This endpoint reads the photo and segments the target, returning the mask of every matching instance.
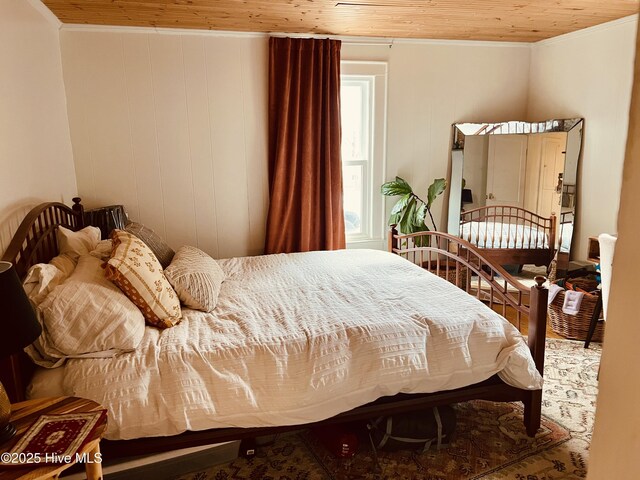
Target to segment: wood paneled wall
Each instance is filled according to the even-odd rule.
[[[346,60],[366,60],[387,61],[389,65],[386,172],[386,181],[398,175],[408,180],[416,191],[426,195],[428,186],[437,178],[447,178],[450,162],[451,124],[462,122],[486,122],[525,118],[529,83],[530,46],[518,44],[471,42],[424,42],[400,41],[391,47],[377,46],[343,45],[342,58]],[[436,223],[441,230],[446,230],[447,192],[435,201],[433,211]],[[386,198],[387,215],[396,200]]]
[[[637,15],[622,20],[536,44],[532,48],[530,90],[528,108],[530,120],[565,117],[584,117],[583,148],[578,170],[578,186],[576,220],[571,255],[573,259],[586,260],[588,237],[605,232],[614,234],[617,230],[617,214],[620,197],[633,72]]]
[[[57,21],[53,22],[27,1],[0,1],[0,168],[2,175],[0,182],[0,253],[4,252],[19,224],[31,207],[45,201],[57,201],[70,202],[76,191],[76,183],[65,101],[65,90],[63,84]]]
[[[262,253],[267,204],[267,39],[261,36],[222,36],[63,29],[61,34],[64,72],[79,192],[89,207],[123,202],[131,217],[153,227],[175,248],[183,244],[196,245],[217,258]],[[447,176],[451,123],[463,121],[490,121],[525,117],[530,46],[509,44],[426,42],[399,42],[392,47],[343,44],[343,60],[381,60],[389,63],[388,109],[385,178],[401,175],[411,181],[419,191],[424,191],[434,178]],[[434,208],[437,221],[445,202],[442,197]]]
[[[215,37],[200,35],[168,35],[133,33],[63,31],[61,35],[65,80],[79,192],[88,208],[123,202],[131,218],[152,227],[175,248],[185,244],[195,245],[217,258],[262,253],[267,203],[267,39],[262,37]]]

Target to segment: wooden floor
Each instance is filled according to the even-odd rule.
[[[518,328],[515,311],[512,307],[507,307],[507,309],[505,317],[514,325]],[[549,338],[561,339],[565,338],[552,331],[551,329],[549,321],[547,322],[546,337]],[[521,325],[520,332],[527,336],[528,330],[528,318],[523,316],[521,320]],[[502,315],[502,307],[503,306],[499,305],[494,306],[494,310]]]

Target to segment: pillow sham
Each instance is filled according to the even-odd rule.
[[[181,314],[179,298],[164,275],[162,268],[156,257],[143,241],[132,234],[122,230],[115,229],[112,233],[113,247],[111,255],[105,266],[105,276],[122,290],[127,297],[138,307],[149,324],[162,328],[169,328],[180,322]]]
[[[81,255],[85,255],[94,250],[101,239],[101,235],[100,231],[97,227],[89,226],[75,232],[59,225],[56,234],[58,245],[59,253],[68,255],[76,261]]]
[[[82,255],[74,272],[67,280],[54,288],[36,310],[43,327],[42,334],[27,351],[37,363],[43,366],[57,366],[61,359],[79,357],[99,357],[112,356],[119,352],[134,350],[143,338],[145,326],[144,317],[138,309],[123,293],[104,277],[101,260],[91,255]]]
[[[220,291],[221,285],[224,279],[224,272],[215,260],[198,248],[190,246],[182,246],[177,251],[170,265],[164,272],[169,282],[173,287],[184,305],[190,308],[206,312],[210,312],[215,309]]]
[[[167,268],[172,260],[175,253],[153,230],[139,223],[131,222],[126,225],[124,230],[134,235],[144,242],[149,249],[153,252],[163,269]]]

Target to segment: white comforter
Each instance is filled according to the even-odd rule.
[[[539,230],[534,227],[514,224],[507,224],[496,222],[468,222],[461,225],[461,230],[460,237],[481,248],[511,248],[520,249],[549,248],[549,244],[547,236],[544,232]]]
[[[378,251],[354,250],[240,258],[219,261],[227,276],[213,315],[184,309],[184,320],[178,326],[162,331],[149,327],[138,350],[109,359],[68,360],[60,374],[62,393],[90,398],[109,408],[110,415],[106,438],[119,439],[176,434],[184,431],[232,426],[249,427],[254,426],[299,424],[321,420],[384,396],[404,392],[429,392],[452,389],[484,380],[497,372],[510,385],[537,390],[543,384],[521,335],[511,324],[474,298],[449,283],[395,255]],[[47,384],[46,375],[36,377],[30,393],[35,397]]]

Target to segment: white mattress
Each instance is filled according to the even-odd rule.
[[[549,248],[548,238],[544,232],[532,227],[514,224],[505,224],[497,222],[468,222],[461,225],[461,230],[460,237],[481,248],[513,248],[517,249],[530,248]]]
[[[148,327],[138,350],[108,359],[69,360],[65,366],[37,376],[29,395],[41,396],[48,375],[60,375],[61,394],[90,398],[110,409],[106,438],[121,439],[176,434],[184,431],[233,426],[243,427],[300,424],[321,420],[384,396],[404,392],[429,392],[453,389],[481,381],[496,373],[513,386],[538,390],[543,384],[522,336],[511,324],[474,298],[449,283],[395,255],[370,249],[239,258],[219,261],[227,276],[215,311],[211,315],[186,309],[180,325],[163,331]]]

